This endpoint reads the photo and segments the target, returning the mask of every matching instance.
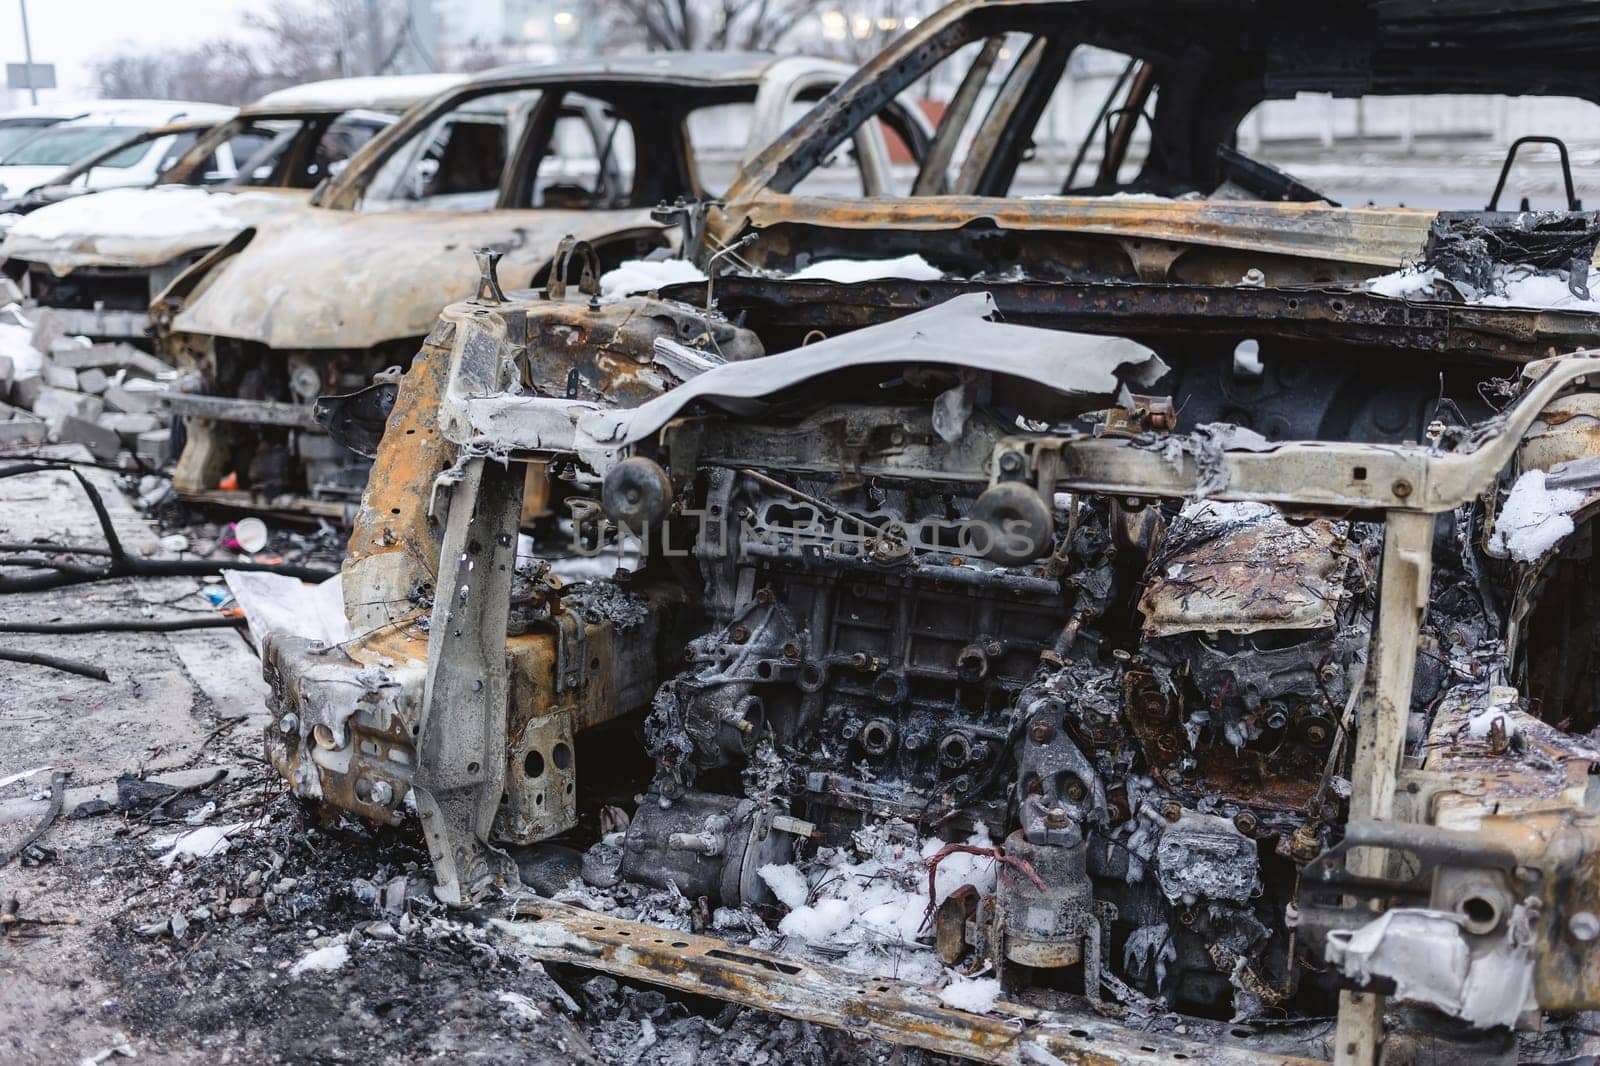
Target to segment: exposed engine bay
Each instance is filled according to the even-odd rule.
[[[554,900],[508,924],[564,960],[673,983],[692,967],[643,965],[573,936],[645,937],[652,921],[770,955],[708,950],[711,963],[784,974],[783,955],[944,988],[932,1008],[1079,1010],[1321,1028],[1321,1044],[1386,995],[1418,1015],[1427,1043],[1500,1062],[1530,1016],[1600,1005],[1587,950],[1583,867],[1600,839],[1584,798],[1600,747],[1559,727],[1579,710],[1532,706],[1517,621],[1529,612],[1527,571],[1489,550],[1500,474],[1532,436],[1556,468],[1579,457],[1546,407],[1578,397],[1592,358],[1555,359],[1519,383],[1512,364],[1443,365],[1414,348],[1390,375],[1363,375],[1396,353],[1340,341],[1333,326],[1297,345],[1262,332],[1258,366],[1236,358],[1244,337],[1223,334],[1185,344],[1012,325],[977,286],[942,304],[764,356],[780,340],[672,298],[481,300],[448,310],[399,386],[345,570],[345,596],[358,639],[336,650],[275,637],[264,650],[277,713],[267,754],[303,797],[383,823],[419,814],[444,900],[463,903],[530,883]],[[1220,414],[1249,387],[1274,414],[1269,436]],[[1319,372],[1341,379],[1300,406],[1272,397]],[[1223,1030],[1195,1029],[1222,1051],[1266,1047]],[[848,1025],[837,997],[808,1016]]]

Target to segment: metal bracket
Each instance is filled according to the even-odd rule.
[[[428,650],[428,672],[418,729],[414,795],[436,876],[436,894],[447,904],[464,905],[500,878],[517,883],[516,864],[488,845],[506,770],[508,664],[506,646],[511,587],[523,487],[522,467],[476,458],[466,463],[454,493],[444,536]]]
[[[555,252],[546,284],[545,294],[547,299],[558,300],[566,298],[572,259],[577,256],[581,269],[578,284],[579,292],[597,299],[600,294],[599,279],[601,271],[598,256],[590,243],[569,234],[562,238]]]
[[[504,254],[500,250],[489,248],[481,248],[474,251],[479,270],[479,279],[477,289],[471,302],[492,305],[507,303],[507,297],[500,285],[497,273],[498,263]]]

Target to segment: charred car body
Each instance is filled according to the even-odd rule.
[[[361,146],[410,105],[462,79],[455,75],[339,79],[313,83],[268,94],[200,137],[162,176],[154,188],[114,190],[40,207],[11,228],[0,248],[0,262],[33,304],[50,309],[68,333],[150,346],[149,303],[181,273],[246,227],[303,207],[311,189],[336,170]],[[218,183],[220,156],[231,155],[238,165],[235,177]]]
[[[359,496],[369,463],[322,435],[311,406],[319,395],[352,392],[387,367],[406,365],[440,308],[471,293],[471,277],[455,269],[464,248],[492,247],[501,253],[505,277],[526,285],[546,273],[557,245],[568,233],[587,239],[601,269],[665,246],[672,236],[650,218],[658,203],[702,199],[726,188],[728,174],[709,173],[717,154],[698,134],[709,121],[745,129],[729,147],[734,164],[776,135],[794,114],[840,83],[850,70],[836,63],[799,57],[689,53],[489,72],[415,109],[314,197],[312,209],[289,223],[249,231],[178,279],[153,307],[166,355],[200,370],[194,390],[174,400],[174,411],[191,416],[175,485],[188,498],[219,499],[217,481],[233,471],[242,485],[227,501],[344,515]],[[863,137],[862,155],[882,170],[882,143]]]
[[[276,713],[266,750],[300,796],[385,824],[418,812],[442,899],[464,903],[531,874],[527,849],[555,840],[584,847],[587,884],[645,883],[682,896],[695,933],[524,898],[504,927],[546,957],[996,1062],[1284,1061],[1534,1060],[1572,1050],[1570,1023],[1599,1005],[1594,711],[1587,573],[1595,492],[1593,315],[1462,301],[1511,263],[1581,288],[1597,234],[1593,217],[1333,208],[1281,174],[1215,151],[1254,101],[1333,80],[1348,92],[1587,89],[1585,22],[1557,8],[1529,14],[1389,4],[1312,18],[1252,5],[1000,3],[954,5],[890,48],[747,167],[723,202],[687,219],[710,282],[608,301],[560,287],[506,297],[487,254],[476,297],[443,313],[398,388],[343,572],[353,639],[333,649],[276,636],[264,653]],[[896,832],[968,843],[924,852],[927,908],[904,937],[959,973],[997,976],[999,1001],[977,1016],[882,966],[834,966],[756,935],[741,908],[846,924],[855,905],[833,883]],[[1072,48],[1114,46],[1136,58],[1159,149],[1123,182],[1113,136],[1096,186],[1044,200],[1005,199],[1040,106]],[[985,109],[955,105],[922,153],[911,196],[848,200],[798,194],[800,181],[920,75],[962,49],[1018,60]],[[528,469],[546,470],[569,515],[567,548],[627,560],[610,575],[563,583],[558,550],[520,550]],[[921,254],[942,276],[849,283],[787,277],[814,259]],[[1410,259],[1454,297],[1405,302],[1347,283]],[[939,890],[935,867],[964,850],[993,858],[994,878]],[[1509,63],[1517,41],[1548,41],[1559,25],[1573,49]],[[818,921],[779,927],[812,947]],[[1198,199],[1090,198],[1136,190]]]

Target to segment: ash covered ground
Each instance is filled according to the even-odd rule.
[[[39,839],[0,867],[0,1063],[360,1063],[475,1062],[678,1064],[831,1064],[928,1062],[933,1057],[761,1012],[625,984],[584,971],[548,971],[486,925],[487,914],[448,911],[432,900],[419,833],[410,825],[376,834],[350,822],[321,827],[259,760],[265,709],[259,662],[242,632],[200,630],[168,633],[6,634],[0,643],[98,665],[108,673],[104,682],[29,664],[1,662],[0,856],[10,855],[46,821]],[[209,611],[196,578],[119,580],[5,597],[7,619],[30,622],[149,617]],[[87,498],[66,469],[0,479],[0,541],[98,545],[101,537]],[[159,526],[136,511],[109,473],[88,470],[128,551],[154,557],[176,517],[163,513]],[[61,812],[48,819],[55,774],[61,775]]]

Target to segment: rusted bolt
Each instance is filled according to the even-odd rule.
[[[750,639],[750,632],[748,628],[742,625],[735,625],[730,632],[730,641],[736,644],[744,644]]]
[[[1327,742],[1329,735],[1327,727],[1324,723],[1316,722],[1307,725],[1305,732],[1307,740],[1315,746],[1320,746]]]
[[[1182,785],[1184,780],[1182,771],[1176,768],[1169,768],[1163,774],[1163,779],[1165,783],[1172,787],[1177,787]]]
[[[1396,498],[1403,499],[1408,498],[1414,489],[1408,480],[1402,478],[1395,481],[1391,488],[1392,493]]]
[[[1039,659],[1041,664],[1053,671],[1058,670],[1063,666],[1063,660],[1053,649],[1046,649],[1040,653]]]
[[[1039,744],[1047,744],[1055,737],[1055,729],[1049,722],[1041,720],[1033,723],[1029,728],[1030,739]]]
[[[990,641],[985,644],[984,649],[987,655],[991,658],[999,657],[1003,652],[1003,646],[997,641]]]
[[[788,659],[798,659],[802,651],[796,643],[791,642],[785,644],[782,649],[783,656]]]
[[[1196,912],[1193,908],[1185,907],[1178,910],[1178,918],[1180,923],[1186,927],[1194,925],[1197,920],[1197,916]]]
[[[1296,829],[1292,836],[1289,849],[1291,858],[1302,864],[1312,861],[1321,851],[1321,845],[1314,828],[1309,825],[1302,825]]]
[[[852,654],[850,662],[853,669],[860,670],[868,670],[871,666],[871,659],[866,653],[860,652]]]
[[[683,658],[685,662],[691,663],[695,661],[696,657],[696,650],[691,646],[686,646],[683,653]]]
[[[1181,805],[1174,801],[1168,801],[1162,805],[1160,813],[1164,819],[1170,822],[1176,822],[1180,820],[1182,816],[1182,809]]]
[[[764,588],[757,591],[755,595],[755,602],[762,605],[769,605],[773,602],[774,596],[770,589]]]
[[[1049,828],[1058,829],[1067,827],[1071,820],[1068,812],[1064,807],[1056,806],[1047,810],[1044,816],[1045,825]]]
[[[1233,820],[1235,827],[1243,834],[1248,836],[1253,834],[1258,826],[1258,820],[1252,811],[1245,810],[1237,813]]]
[[[1068,782],[1065,792],[1068,799],[1074,802],[1080,802],[1087,796],[1087,790],[1084,784],[1075,777]]]

